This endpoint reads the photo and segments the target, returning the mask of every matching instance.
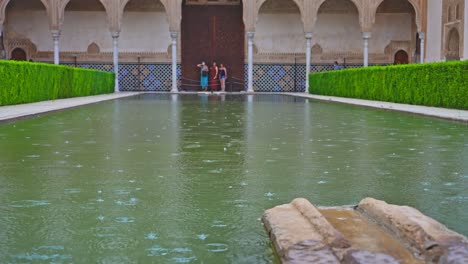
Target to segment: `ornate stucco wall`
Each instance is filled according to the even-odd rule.
[[[441,49],[444,58],[449,60],[454,59],[458,59],[462,58],[466,52],[464,49],[465,19],[465,0],[443,0],[442,13],[442,45]]]
[[[411,57],[416,43],[415,32],[425,32],[425,0],[290,0],[286,1],[270,0],[246,0],[242,2],[246,32],[255,32],[256,59],[267,61],[283,61],[289,57],[284,54],[304,54],[306,33],[313,33],[314,58],[320,62],[326,62],[344,57],[357,61],[362,58],[362,32],[371,32],[370,45],[370,60],[379,63],[391,63],[393,54],[398,49],[404,49]],[[61,57],[66,60],[78,54],[81,59],[109,60],[112,47],[111,34],[119,36],[119,45],[123,59],[132,60],[139,56],[148,61],[152,60],[169,61],[170,32],[180,32],[181,10],[181,0],[162,0],[158,1],[140,0],[54,0],[0,0],[0,24],[4,24],[5,40],[12,45],[7,45],[7,49],[13,48],[15,43],[29,40],[31,48],[27,52],[37,50],[36,58],[42,60],[51,59],[52,41],[51,33],[61,33],[60,39]],[[398,11],[395,6],[409,5],[411,13]],[[27,3],[40,10],[28,10],[20,7]],[[239,4],[240,1],[218,0],[222,4]],[[196,4],[205,4],[206,0],[189,0]],[[384,11],[378,9],[382,6],[387,6]],[[216,5],[217,0],[209,2]],[[97,50],[101,55],[96,55]]]

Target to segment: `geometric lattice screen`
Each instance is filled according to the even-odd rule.
[[[139,64],[131,63],[121,63],[119,66],[119,81],[121,91],[170,91],[172,83],[172,69],[171,64],[166,64],[144,63]],[[260,92],[304,92],[306,79],[305,64],[254,64],[254,90]],[[113,68],[112,64],[92,63],[78,63],[78,67],[98,70],[112,72]],[[311,64],[311,72],[320,72],[333,70],[333,64]],[[244,64],[244,81],[245,90],[247,90],[248,71],[248,65]],[[177,64],[177,76],[179,84],[181,77],[181,65]],[[362,64],[347,64],[345,68],[355,68],[362,67]],[[67,63],[66,65],[73,66],[74,64]]]
[[[172,84],[172,69],[171,64],[156,64],[152,63],[146,64],[142,63],[138,64],[128,63],[121,63],[119,66],[119,86],[121,91],[170,91]],[[113,64],[85,63],[81,63],[76,65],[79,67],[111,72],[113,71]],[[181,72],[181,66],[178,64],[177,72],[178,80],[180,80]]]

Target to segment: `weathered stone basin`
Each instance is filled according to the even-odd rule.
[[[367,263],[371,264],[384,263],[400,263],[404,264],[417,263],[457,264],[468,263],[468,240],[463,236],[448,229],[440,223],[411,207],[393,205],[371,198],[364,199],[357,206],[329,207],[316,207],[307,200],[299,198],[288,204],[275,207],[266,211],[262,220],[282,263]]]

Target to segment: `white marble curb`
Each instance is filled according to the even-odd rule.
[[[300,97],[319,100],[349,104],[354,105],[370,107],[380,109],[398,111],[434,117],[459,121],[468,122],[468,110],[462,110],[442,108],[414,105],[402,104],[387,102],[366,100],[349,98],[316,95],[303,93],[282,93],[287,95]]]
[[[71,98],[47,101],[25,104],[18,105],[4,106],[0,107],[0,121],[3,121],[45,113],[89,104],[110,100],[137,95],[139,93],[133,92],[121,92],[117,93],[101,95],[82,97]]]

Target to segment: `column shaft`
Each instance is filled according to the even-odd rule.
[[[115,77],[115,83],[114,92],[119,92],[119,67],[118,63],[119,63],[118,59],[119,55],[118,46],[118,39],[119,35],[118,33],[114,33],[112,34],[113,42],[113,62]]]
[[[425,33],[423,32],[419,32],[420,44],[420,62],[421,64],[425,62]]]
[[[59,64],[59,44],[60,32],[58,31],[53,31],[52,33],[54,48],[54,64],[57,65]]]
[[[172,85],[171,92],[176,93],[178,92],[177,81],[177,46],[178,32],[171,32],[172,46]]]
[[[305,83],[306,81],[305,89],[305,93],[309,93],[309,82],[308,78],[309,74],[311,71],[311,46],[312,34],[310,33],[308,33],[305,35],[306,39],[306,78]]]
[[[371,37],[371,33],[369,32],[363,32],[363,52],[364,58],[363,65],[364,67],[368,67],[369,63],[369,40]]]
[[[248,43],[248,87],[247,92],[252,93],[254,92],[253,85],[253,44],[254,32],[249,32],[247,33]]]

